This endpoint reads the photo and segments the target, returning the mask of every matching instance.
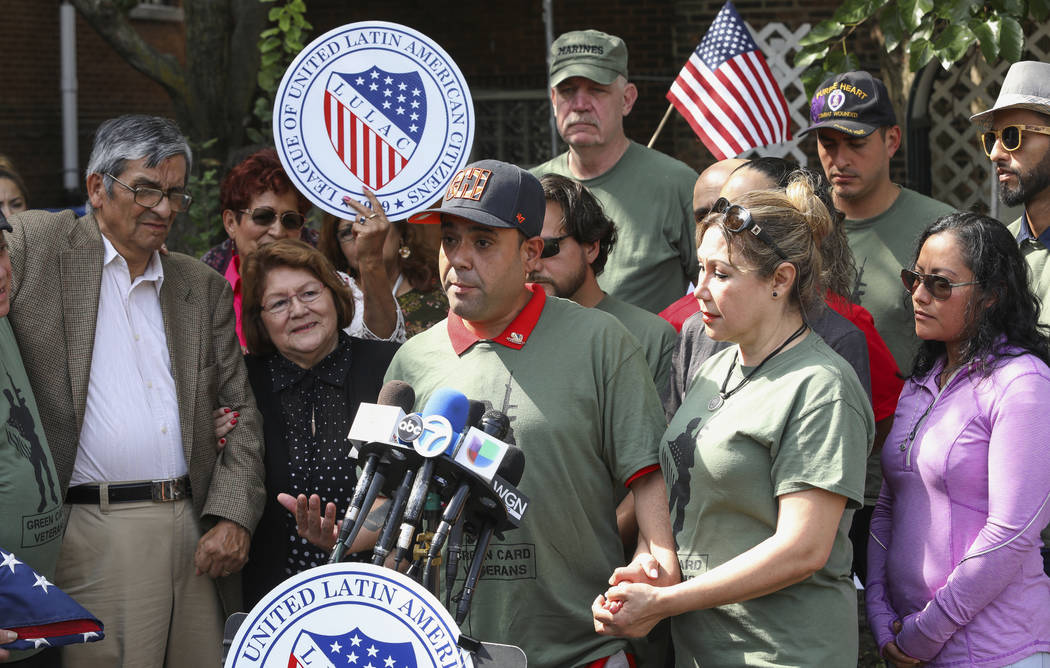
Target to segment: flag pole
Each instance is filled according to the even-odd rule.
[[[674,104],[669,104],[668,108],[658,126],[647,145],[648,148],[652,148],[656,140],[674,109]]]

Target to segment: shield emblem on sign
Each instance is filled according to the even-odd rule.
[[[337,636],[324,635],[302,630],[289,657],[288,668],[345,668],[349,667],[366,668],[417,668],[414,649],[411,642],[384,642],[372,639],[356,628],[350,632]]]
[[[374,67],[359,73],[332,73],[329,77],[324,98],[324,115],[327,132],[336,153],[349,170],[368,188],[377,191],[397,176],[412,157],[423,133],[427,115],[426,95],[421,76],[416,72],[394,73]]]

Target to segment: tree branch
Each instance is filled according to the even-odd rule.
[[[146,75],[167,90],[174,100],[186,95],[187,89],[185,73],[182,67],[173,56],[159,52],[146,42],[130,24],[126,16],[112,0],[70,0],[79,12],[98,34],[124,59],[135,69]]]

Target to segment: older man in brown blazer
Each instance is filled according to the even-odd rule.
[[[178,253],[158,254],[177,213],[191,204],[185,189],[192,153],[173,122],[148,116],[127,116],[104,122],[96,135],[86,181],[91,211],[86,215],[32,211],[14,217],[9,241],[15,282],[10,319],[19,342],[66,501],[67,525],[55,581],[106,623],[106,638],[102,642],[65,649],[65,664],[79,666],[215,666],[220,662],[223,610],[238,606],[236,584],[226,577],[241,569],[264,504],[261,428],[233,325],[232,294],[226,281],[203,263]],[[219,405],[233,407],[241,416],[221,454],[216,451],[212,410]]]

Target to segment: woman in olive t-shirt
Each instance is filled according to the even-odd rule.
[[[700,275],[696,294],[709,337],[738,344],[705,361],[661,442],[661,466],[667,482],[671,518],[684,582],[664,588],[649,586],[644,556],[613,574],[614,585],[591,606],[598,633],[642,636],[660,619],[671,617],[677,666],[845,666],[857,663],[856,595],[850,576],[851,550],[847,534],[853,510],[863,503],[865,460],[875,431],[871,405],[853,369],[810,331],[803,313],[821,304],[819,241],[830,231],[832,220],[807,177],[799,175],[782,191],[752,191],[733,204],[721,199],[699,226]]]

